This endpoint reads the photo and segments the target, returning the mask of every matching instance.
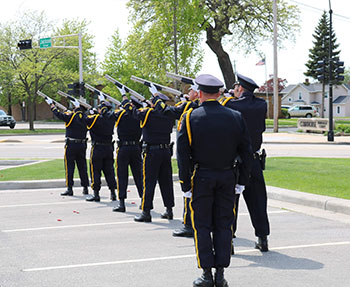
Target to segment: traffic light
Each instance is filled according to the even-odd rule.
[[[323,83],[325,81],[326,77],[325,75],[326,71],[326,61],[324,60],[322,60],[317,62],[317,66],[318,68],[316,69],[317,79],[321,82]]]
[[[68,84],[68,94],[75,96],[80,96],[84,97],[85,95],[85,90],[84,83],[82,83],[76,82],[72,84]]]
[[[336,69],[335,70],[335,80],[339,81],[340,82],[344,80],[344,61],[340,61],[337,59],[334,64]]]
[[[26,39],[28,40],[20,40],[17,45],[20,50],[28,49],[32,49],[32,40],[30,39]]]

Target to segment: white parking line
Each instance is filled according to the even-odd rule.
[[[0,231],[6,233],[23,232],[34,231],[51,230],[60,229],[75,228],[88,227],[99,226],[118,225],[127,224],[131,224],[136,223],[133,221],[126,221],[122,222],[111,222],[97,223],[89,224],[69,225],[58,226],[40,227],[30,228],[16,229],[2,230]],[[286,213],[289,211],[271,211],[273,212],[269,212],[269,214],[275,214]],[[160,219],[155,218],[157,219],[152,219],[153,222],[164,221],[164,219]],[[239,214],[239,216],[245,216],[250,215],[247,213],[241,213],[243,214]],[[180,220],[184,219],[181,217],[177,217],[179,218],[174,218],[174,220]]]
[[[117,261],[101,262],[81,264],[66,265],[45,267],[35,268],[30,268],[24,269],[21,271],[27,272],[48,271],[52,270],[65,269],[79,268],[99,266],[112,265],[133,263],[137,263],[157,261],[170,260],[182,259],[195,257],[195,254],[186,254],[188,255],[183,255],[162,257],[158,257],[138,259],[123,260]],[[334,242],[314,244],[305,245],[287,246],[282,247],[270,248],[270,251],[279,250],[283,250],[303,248],[310,248],[324,246],[333,246],[346,245],[350,245],[350,241],[346,241],[344,242]],[[235,254],[241,254],[255,252],[261,252],[256,249],[248,249],[246,250],[241,250],[235,251]]]

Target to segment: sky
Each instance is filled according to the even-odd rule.
[[[95,51],[99,60],[103,60],[106,49],[114,32],[118,29],[121,37],[126,38],[130,28],[128,21],[128,11],[126,7],[127,0],[101,0],[97,1],[87,0],[62,0],[58,1],[36,0],[11,0],[2,3],[0,11],[0,23],[14,20],[26,10],[33,10],[44,11],[48,18],[59,23],[64,19],[86,19],[90,22],[89,33],[95,36]],[[284,42],[284,48],[278,51],[278,76],[287,80],[289,85],[305,81],[304,71],[306,71],[305,64],[308,59],[309,48],[312,48],[313,33],[324,10],[329,11],[329,0],[287,0],[291,4],[298,5],[301,11],[300,18],[301,29],[297,35],[295,43],[289,42]],[[265,53],[266,66],[255,66],[261,58],[255,51],[247,55],[236,49],[232,51],[227,46],[226,50],[230,55],[231,61],[235,62],[236,70],[240,73],[254,79],[258,85],[262,85],[268,76],[273,73],[273,48],[272,43],[261,43],[261,50]],[[350,24],[350,18],[346,12],[350,10],[350,1],[344,0],[331,0],[333,15],[333,26],[341,49],[340,60],[344,61],[346,67],[350,67],[350,38],[349,34]],[[204,49],[205,55],[202,69],[199,73],[209,73],[223,79],[216,57],[203,41],[202,45]]]

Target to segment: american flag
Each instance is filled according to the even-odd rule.
[[[257,66],[264,65],[265,65],[265,58],[261,59],[258,63],[256,63]]]

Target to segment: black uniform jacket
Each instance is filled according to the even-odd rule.
[[[253,153],[257,151],[261,148],[262,140],[263,140],[262,135],[265,130],[265,121],[267,109],[267,105],[265,100],[255,97],[253,93],[246,90],[241,96],[241,97],[235,100],[229,100],[225,106],[240,112],[245,120],[248,128],[251,139]]]
[[[174,120],[170,118],[150,107],[149,107],[139,109],[133,108],[133,114],[134,118],[140,121],[140,126],[142,129],[142,137],[143,141],[149,144],[170,144],[170,135],[172,131],[174,124]]]
[[[115,122],[115,115],[113,111],[109,111],[104,107],[101,112],[100,114],[89,115],[87,118],[87,128],[89,129],[92,141],[92,142],[103,143],[111,143],[113,139],[114,128]]]
[[[124,100],[122,104],[123,109],[122,109],[115,111],[116,125],[117,129],[118,139],[121,141],[139,141],[141,136],[142,130],[140,127],[140,122],[139,120],[134,118],[132,112],[132,107],[129,100]]]
[[[185,114],[182,121],[177,143],[177,155],[179,167],[179,174],[182,190],[185,192],[191,190],[191,178],[194,164],[201,168],[213,169],[226,169],[233,166],[236,158],[240,156],[243,162],[243,167],[244,175],[241,176],[239,183],[245,185],[248,181],[248,177],[252,160],[252,151],[248,131],[244,120],[239,112],[223,107],[217,100],[209,100],[204,102],[196,109]]]
[[[59,111],[56,107],[51,108],[51,109],[55,116],[65,122],[66,130],[66,137],[77,139],[84,139],[86,138],[87,130],[86,122],[87,116],[82,112],[80,108],[77,109],[73,112],[65,112],[63,113]]]

